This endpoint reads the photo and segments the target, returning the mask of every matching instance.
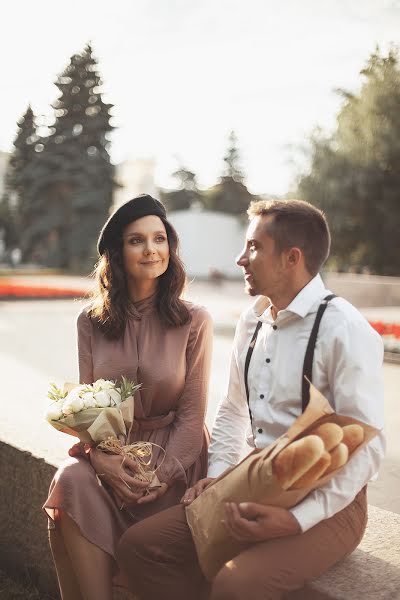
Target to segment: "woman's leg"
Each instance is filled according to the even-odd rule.
[[[49,541],[58,580],[62,600],[83,600],[82,596],[79,589],[79,585],[66,548],[59,527],[54,527],[49,530]]]
[[[112,580],[114,564],[113,558],[97,546],[88,541],[81,533],[75,522],[64,511],[60,511],[59,518],[57,523],[68,558],[62,555],[61,545],[57,541],[56,553],[53,552],[63,600],[112,600]],[[69,569],[71,565],[75,579],[73,583],[69,578]],[[77,587],[79,591],[77,595],[76,591]]]

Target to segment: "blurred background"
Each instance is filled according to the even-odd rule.
[[[94,266],[96,233],[113,207],[141,192],[159,195],[176,217],[183,240],[183,253],[190,275],[206,276],[217,271],[229,277],[237,275],[231,259],[240,248],[246,207],[255,198],[297,196],[325,209],[335,235],[329,270],[399,275],[400,91],[399,38],[400,2],[391,0],[337,0],[271,1],[205,0],[200,3],[192,0],[122,0],[112,5],[100,0],[95,5],[73,1],[57,12],[50,0],[42,0],[39,5],[17,0],[3,14],[0,50],[3,57],[0,123],[0,262],[3,267],[45,267],[71,273],[86,273]],[[198,246],[207,251],[199,261]]]

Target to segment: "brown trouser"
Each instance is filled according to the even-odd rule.
[[[367,518],[366,488],[362,489],[350,505],[332,517],[323,521],[304,533],[270,540],[252,545],[220,570],[211,584],[207,583],[200,570],[193,541],[185,516],[185,508],[180,504],[146,519],[128,529],[121,538],[117,553],[118,562],[128,577],[130,590],[145,600],[198,600],[208,598],[212,600],[277,600],[283,598],[287,592],[301,588],[307,582],[316,578],[355,549],[361,540],[366,526]]]

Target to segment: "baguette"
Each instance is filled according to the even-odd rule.
[[[340,443],[339,445],[330,452],[331,459],[331,463],[329,467],[324,474],[327,474],[343,466],[347,462],[349,453],[347,447],[344,443]]]
[[[342,428],[338,425],[334,423],[325,423],[310,431],[310,435],[318,435],[322,440],[324,442],[325,450],[329,452],[341,442],[343,438],[343,432]]]
[[[322,455],[315,465],[308,470],[303,476],[296,480],[290,489],[298,489],[311,486],[313,484],[322,476],[331,464],[331,457],[328,451],[324,451]]]
[[[364,432],[363,428],[359,425],[355,424],[350,424],[352,425],[347,425],[343,427],[343,442],[347,447],[350,455],[364,440]]]
[[[321,438],[315,435],[309,435],[292,443],[282,450],[275,459],[274,464],[274,472],[281,487],[285,490],[291,487],[297,479],[301,477],[312,467],[316,464],[321,457],[324,451],[324,445]]]

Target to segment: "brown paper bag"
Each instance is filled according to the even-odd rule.
[[[249,546],[239,542],[230,536],[222,521],[225,517],[225,502],[252,502],[290,508],[296,505],[314,489],[328,482],[340,469],[323,476],[310,487],[293,490],[282,490],[273,472],[273,459],[291,442],[305,435],[316,426],[326,422],[336,423],[341,426],[352,424],[358,424],[363,428],[365,436],[362,444],[350,455],[349,459],[372,439],[379,430],[351,418],[337,415],[322,394],[311,383],[310,388],[310,402],[303,414],[299,416],[285,434],[265,449],[255,449],[237,465],[226,471],[211,484],[186,510],[187,520],[192,533],[200,565],[207,579],[211,580],[225,563]]]

